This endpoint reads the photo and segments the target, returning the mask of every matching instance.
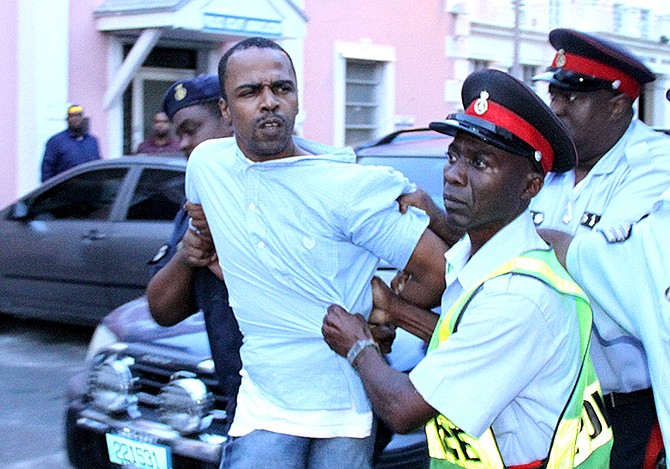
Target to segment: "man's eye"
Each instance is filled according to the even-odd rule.
[[[474,158],[471,165],[478,169],[482,169],[487,167],[487,165],[485,161],[479,158]]]
[[[448,152],[447,156],[448,162],[451,164],[455,163],[457,160],[458,159],[456,155],[450,154]]]

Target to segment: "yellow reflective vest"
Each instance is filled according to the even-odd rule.
[[[508,273],[532,276],[542,281],[563,295],[569,295],[576,300],[580,334],[581,369],[574,387],[555,430],[548,455],[542,467],[549,469],[608,469],[612,438],[612,430],[605,417],[601,389],[589,355],[592,324],[592,311],[586,295],[558,262],[553,251],[532,250],[505,263],[485,278],[471,290],[462,294],[450,310],[441,316],[429,344],[428,353],[449,339],[472,297],[487,280]],[[441,414],[426,423],[426,431],[432,468],[502,469],[506,468],[491,428],[487,429],[481,437],[476,438],[462,431]]]

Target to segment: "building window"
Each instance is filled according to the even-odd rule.
[[[613,9],[613,32],[621,32],[623,24],[623,10],[624,8],[622,4],[614,4]]]
[[[358,43],[335,42],[334,84],[333,145],[355,146],[360,143],[379,138],[386,134],[395,130],[395,51],[393,47],[362,42]]]
[[[640,9],[640,37],[646,39],[650,39],[650,10],[646,9]]]
[[[346,60],[345,123],[345,145],[350,145],[370,140],[378,134],[380,98],[381,94],[380,87],[383,64],[375,61]]]
[[[492,62],[484,60],[472,59],[470,61],[471,73],[476,71],[478,70],[490,68],[491,63]]]
[[[532,80],[535,75],[537,75],[537,67],[533,65],[522,65],[522,78],[524,82],[530,86],[533,86],[533,80]]]

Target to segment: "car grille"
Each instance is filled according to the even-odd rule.
[[[195,377],[204,382],[208,390],[214,396],[213,412],[214,418],[210,427],[205,432],[215,434],[226,435],[230,423],[227,417],[227,409],[230,398],[220,387],[214,373],[200,369],[192,362],[182,363],[178,360],[168,359],[163,356],[161,360],[155,360],[156,355],[143,353],[123,353],[119,356],[131,356],[135,362],[129,367],[134,380],[133,391],[138,396],[138,408],[142,419],[160,422],[159,405],[159,395],[164,386],[168,384],[172,375],[181,371],[185,371],[193,373]]]

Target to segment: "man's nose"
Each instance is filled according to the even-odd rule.
[[[467,169],[466,164],[460,158],[453,162],[447,162],[444,167],[443,178],[444,176],[444,184],[466,186],[468,181],[467,176]]]
[[[279,106],[279,102],[274,92],[271,87],[267,86],[262,88],[261,96],[262,100],[262,109],[275,110]]]

